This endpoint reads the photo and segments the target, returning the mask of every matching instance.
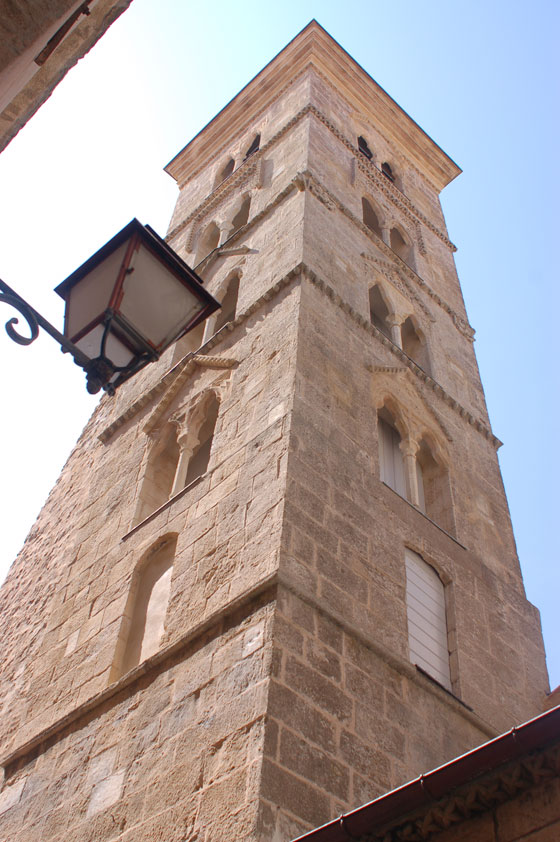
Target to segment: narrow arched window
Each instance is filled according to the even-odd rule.
[[[390,244],[393,251],[408,265],[412,267],[412,249],[406,242],[398,228],[393,228],[390,232]]]
[[[228,282],[221,300],[221,309],[217,315],[214,327],[214,332],[218,331],[227,323],[235,319],[239,289],[239,275],[233,275]]]
[[[399,494],[406,498],[406,481],[403,457],[400,447],[401,437],[395,426],[394,421],[387,409],[383,408],[378,414],[378,432],[380,477],[382,481]]]
[[[261,137],[260,133],[257,133],[247,151],[245,155],[244,160],[246,160],[252,155],[259,150]]]
[[[362,201],[363,221],[366,226],[380,237],[382,237],[381,227],[377,216],[370,202],[363,196]]]
[[[388,162],[383,162],[381,169],[383,174],[393,183],[395,182],[395,176],[393,172],[392,168]]]
[[[369,291],[369,297],[370,319],[373,325],[379,329],[386,337],[391,338],[391,333],[387,321],[389,314],[389,310],[382,295],[378,285],[373,285]]]
[[[141,482],[141,488],[132,525],[138,524],[168,501],[171,495],[180,454],[180,450],[174,425],[168,424],[160,433],[158,439],[152,442],[150,448],[144,473]]]
[[[407,548],[405,552],[407,611],[409,650],[410,660],[449,690],[452,690],[450,671],[445,592],[444,586],[437,572],[418,554]]]
[[[220,238],[220,230],[215,222],[211,222],[201,234],[197,248],[195,261],[195,265],[197,265],[215,249],[218,247]]]
[[[199,349],[203,342],[205,326],[205,322],[202,322],[177,341],[174,347],[172,358],[172,364],[181,359],[189,353],[196,351]]]
[[[110,679],[114,680],[126,673],[158,651],[165,629],[165,621],[170,593],[171,577],[177,539],[176,535],[160,541],[151,548],[139,565],[133,578],[122,622]]]
[[[243,200],[241,205],[232,220],[232,228],[230,236],[232,235],[247,223],[249,216],[251,200],[250,196],[246,196]]]
[[[420,366],[426,373],[430,374],[430,368],[426,342],[419,332],[416,328],[412,319],[408,317],[403,324],[401,329],[402,343],[402,347],[406,354]]]
[[[191,452],[186,473],[184,484],[186,486],[205,473],[208,467],[217,418],[218,414],[219,404],[216,397],[213,393],[205,405],[197,436],[198,441]]]
[[[373,153],[372,153],[366,140],[363,136],[359,136],[357,140],[358,140],[358,148],[361,153],[370,161],[373,157]]]
[[[215,188],[231,175],[233,171],[235,166],[235,162],[233,158],[230,158],[226,163],[218,172],[215,180],[214,187]]]
[[[449,473],[447,466],[443,464],[440,458],[436,459],[427,440],[423,438],[420,443],[416,458],[416,473],[418,493],[419,508],[432,520],[448,532],[454,534],[455,527]]]

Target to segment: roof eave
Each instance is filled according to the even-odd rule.
[[[300,74],[308,65],[312,65],[327,78],[344,98],[360,113],[371,114],[372,122],[380,124],[380,128],[389,134],[439,191],[460,173],[461,169],[418,125],[316,21],[312,21],[274,58],[168,163],[165,169],[182,187],[193,171],[199,169],[202,155],[210,161],[218,154],[226,137],[233,138],[272,101],[279,95],[288,80]]]

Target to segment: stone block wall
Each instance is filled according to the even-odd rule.
[[[0,796],[0,838],[16,842],[60,842],[71,837],[78,842],[102,842],[107,839],[122,842],[182,842],[186,839],[230,839],[233,831],[249,839],[256,825],[260,768],[271,652],[270,631],[273,609],[268,597],[250,601],[185,642],[184,646],[119,691],[76,713],[69,722],[34,752],[7,767],[4,787]]]
[[[233,272],[240,281],[235,318],[196,353],[178,361],[173,350],[122,388],[114,399],[103,398],[66,466],[0,596],[8,621],[2,631],[4,787],[0,793],[0,835],[21,842],[174,840],[281,839],[323,822],[479,743],[537,711],[547,684],[537,613],[525,599],[502,484],[451,251],[434,188],[395,148],[398,175],[425,215],[420,229],[413,226],[417,261],[413,273],[359,220],[363,184],[378,184],[387,213],[410,222],[411,207],[358,158],[352,136],[370,129],[341,96],[308,68],[265,112],[253,116],[183,188],[169,234],[172,246],[190,260],[205,225],[226,223],[246,190],[252,195],[248,221],[199,264],[208,289],[218,295]],[[390,394],[418,432],[429,431],[448,470],[448,500],[440,507],[447,529],[395,492],[380,479],[377,412]],[[404,547],[412,548],[437,570],[445,587],[452,694],[409,662]],[[164,540],[176,542],[165,625],[159,651],[124,675],[117,669],[130,600],[141,566]],[[192,410],[210,393],[220,404],[207,471],[151,512],[150,472],[161,437],[188,435]],[[432,366],[431,378],[371,324],[368,295],[371,279],[389,272],[397,299],[412,305],[427,339]],[[238,154],[260,129],[263,146],[215,191],[211,188],[223,154]],[[391,138],[370,134],[380,164],[392,149]]]

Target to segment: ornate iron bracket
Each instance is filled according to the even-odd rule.
[[[36,340],[39,334],[39,328],[43,329],[59,343],[63,352],[70,353],[75,363],[86,372],[88,393],[95,394],[102,388],[110,394],[114,394],[115,386],[109,381],[116,371],[125,370],[115,366],[103,356],[92,360],[63,335],[17,293],[0,279],[0,302],[4,302],[19,312],[25,319],[29,328],[30,336],[23,336],[14,329],[19,322],[18,317],[13,317],[6,322],[5,327],[8,336],[16,343],[23,346],[29,345]]]

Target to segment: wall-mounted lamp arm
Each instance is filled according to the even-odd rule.
[[[25,319],[29,328],[30,336],[23,336],[14,329],[19,322],[18,317],[13,317],[6,322],[5,327],[8,336],[17,344],[25,346],[35,341],[39,334],[39,328],[43,329],[60,344],[63,351],[70,353],[77,365],[84,369],[89,378],[93,361],[61,333],[12,288],[0,279],[0,301],[9,305],[18,311]]]

